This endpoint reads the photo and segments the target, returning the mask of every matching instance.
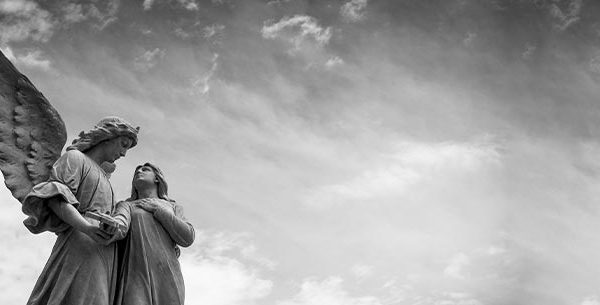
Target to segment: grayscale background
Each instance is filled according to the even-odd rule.
[[[198,234],[194,246],[182,250],[181,260],[189,305],[600,305],[600,0],[410,0],[290,1],[226,0],[66,1],[0,0],[0,49],[44,93],[66,122],[70,143],[80,131],[87,130],[103,116],[118,115],[141,127],[138,145],[119,161],[112,182],[118,199],[127,199],[135,165],[151,160],[163,169],[170,185],[170,196],[183,205]],[[0,189],[0,304],[24,304],[50,252],[54,234],[31,235],[22,224],[20,205],[4,187]]]

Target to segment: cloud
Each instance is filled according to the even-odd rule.
[[[589,71],[594,72],[592,73],[600,74],[600,52],[598,52],[598,54],[590,59],[588,66]]]
[[[441,296],[434,298],[430,304],[437,305],[484,305],[481,301],[473,298],[468,294],[460,292],[448,292],[441,294]],[[428,302],[424,302],[423,304],[428,304]]]
[[[231,305],[244,304],[259,304],[256,302],[267,296],[271,291],[273,285],[271,281],[262,279],[258,276],[257,272],[245,266],[235,259],[222,257],[216,258],[211,258],[195,257],[188,255],[181,256],[182,271],[186,285],[186,303],[195,304]]]
[[[444,270],[444,275],[457,279],[464,279],[467,277],[464,273],[464,268],[470,264],[470,258],[463,253],[458,253],[452,257],[448,265]]]
[[[193,11],[197,11],[199,8],[197,3],[196,0],[177,0],[177,1],[181,6],[187,10]]]
[[[144,0],[143,5],[143,9],[146,10],[150,10],[155,1],[156,0]]]
[[[340,13],[343,19],[348,22],[354,22],[362,20],[365,16],[365,12],[367,5],[368,0],[351,0],[340,7]]]
[[[92,26],[98,30],[101,31],[114,22],[118,19],[116,15],[117,15],[120,5],[120,0],[111,0],[104,3],[106,7],[104,10],[99,9],[96,5],[90,3],[87,7],[88,10],[87,15],[91,18],[95,19],[96,23]]]
[[[77,23],[81,23],[87,21],[91,21],[90,25],[96,30],[101,31],[108,26],[116,21],[120,5],[120,1],[116,0],[107,1],[98,3],[69,3],[63,6],[60,6],[59,10],[60,14],[57,14],[57,19],[59,19],[64,27]]]
[[[198,38],[200,37],[205,39],[216,45],[220,44],[226,26],[222,24],[218,23],[211,24],[203,27],[202,28],[200,23],[195,23],[190,26],[179,26],[174,30],[174,34],[179,37],[185,40]]]
[[[63,18],[65,22],[70,23],[75,23],[83,21],[87,19],[87,17],[83,12],[83,6],[80,4],[70,3],[60,8],[63,12]]]
[[[446,142],[429,144],[429,143],[406,142],[398,144],[397,153],[381,155],[367,168],[350,179],[336,184],[327,185],[319,188],[310,193],[305,202],[310,207],[328,207],[347,202],[359,201],[361,202],[404,195],[405,191],[421,182],[430,183],[434,180],[454,179],[458,176],[470,175],[474,172],[483,171],[500,163],[500,156],[495,145],[488,143],[454,143]]]
[[[3,250],[0,253],[0,294],[0,304],[25,304],[30,293],[49,256],[53,243],[55,239],[55,235],[50,233],[44,233],[36,235],[30,233],[24,226],[22,222],[25,218],[21,211],[19,202],[11,196],[7,188],[3,184],[0,188],[0,200],[3,204],[0,207],[0,246]]]
[[[153,50],[149,50],[143,51],[145,52],[134,59],[134,65],[135,69],[142,72],[146,72],[154,67],[166,54],[164,50],[157,48]]]
[[[505,248],[493,245],[490,245],[485,251],[487,254],[492,256],[496,255],[500,255],[505,253],[508,251]]]
[[[13,51],[9,46],[1,50],[5,55],[15,66],[20,67],[24,67],[38,69],[46,71],[49,71],[51,67],[51,61],[44,56],[41,50],[37,50],[29,51],[24,55],[15,55]]]
[[[330,54],[329,50],[325,47],[329,42],[332,37],[332,27],[324,27],[319,24],[316,18],[305,15],[296,15],[292,17],[283,17],[279,22],[270,21],[264,22],[261,32],[264,39],[276,39],[285,42],[284,47],[287,55],[304,69],[321,68],[331,69],[342,64],[343,60],[339,56]]]
[[[308,40],[313,40],[319,45],[324,45],[328,43],[331,37],[331,27],[324,28],[320,26],[314,17],[303,15],[296,15],[292,17],[283,17],[279,22],[265,22],[261,31],[263,38],[268,39],[273,39],[280,38],[291,43],[298,49],[302,43]]]
[[[214,54],[212,60],[212,64],[211,68],[206,75],[195,80],[192,84],[193,89],[192,90],[193,92],[197,92],[203,95],[206,95],[210,90],[210,81],[212,78],[218,67],[218,62],[219,54]]]
[[[389,294],[385,299],[384,297],[385,304],[400,304],[423,305],[482,305],[487,303],[480,301],[471,294],[460,290],[447,290],[442,288],[440,284],[437,285],[433,284],[434,289],[432,289],[430,285],[427,289],[422,289],[409,284],[398,285],[396,278],[386,282],[383,287]]]
[[[471,32],[467,32],[464,39],[463,40],[463,44],[468,47],[472,45],[474,40],[477,38],[477,33]]]
[[[227,232],[217,232],[201,231],[197,233],[196,240],[196,244],[202,245],[199,253],[207,257],[215,257],[232,256],[234,255],[248,262],[255,263],[265,268],[272,269],[275,267],[275,263],[267,258],[262,256],[258,253],[256,245],[252,242],[251,235],[248,233],[239,232],[235,233]]]
[[[272,281],[261,278],[259,268],[264,267],[260,264],[256,267],[252,267],[240,261],[240,256],[248,258],[248,253],[256,254],[255,248],[245,234],[240,233],[234,234],[221,232],[215,233],[199,232],[197,239],[191,248],[183,250],[180,260],[186,286],[186,303],[193,304],[210,304],[219,305],[256,304],[271,293],[273,285]]]
[[[597,296],[589,296],[585,298],[580,305],[600,305],[600,301],[599,301]]]
[[[213,24],[203,28],[203,34],[204,38],[208,39],[211,38],[216,35],[221,35],[223,31],[225,28],[225,26],[221,24]]]
[[[580,20],[579,15],[583,4],[583,0],[570,0],[566,9],[561,9],[557,3],[553,3],[549,6],[550,15],[556,19],[555,28],[561,31],[565,30]]]
[[[54,29],[54,23],[52,19],[52,15],[47,11],[39,7],[39,5],[33,1],[25,0],[5,0],[0,2],[0,28],[3,28],[0,32],[0,44],[4,44],[13,41],[22,41],[30,39],[36,41],[46,42],[53,35]]]
[[[522,58],[526,60],[531,58],[534,54],[538,46],[528,43],[525,45],[525,49],[522,54]]]
[[[291,1],[292,0],[271,0],[267,2],[268,7],[269,6],[280,6]]]
[[[199,9],[198,2],[195,0],[177,0],[173,2],[175,2],[181,7],[187,10],[192,11],[196,11]],[[152,9],[152,8],[156,2],[156,0],[144,0],[142,4],[143,9],[146,11]]]
[[[373,274],[373,266],[361,264],[356,264],[358,265],[354,265],[351,269],[352,274],[357,278],[359,279],[363,279]]]
[[[337,56],[333,56],[327,60],[325,64],[326,68],[330,69],[340,65],[343,65],[344,63],[343,59]]]
[[[277,305],[361,305],[381,305],[383,304],[377,297],[369,296],[354,297],[349,295],[342,287],[342,279],[338,277],[330,277],[320,282],[312,279],[308,279],[303,282],[299,293],[289,300],[277,302]]]

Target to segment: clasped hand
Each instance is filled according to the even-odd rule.
[[[159,210],[163,210],[170,213],[173,213],[173,209],[171,203],[163,199],[157,198],[143,198],[145,199],[140,199],[136,202],[137,206],[149,212],[154,214],[155,213]]]
[[[121,238],[125,235],[122,231],[125,230],[120,224],[115,226],[100,222],[99,224],[89,223],[84,233],[98,243],[103,245],[107,245]],[[109,215],[104,217],[110,217]]]

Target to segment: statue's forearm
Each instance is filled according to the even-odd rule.
[[[169,234],[176,244],[181,246],[186,247],[190,246],[193,242],[195,238],[195,234],[193,226],[189,223],[178,217],[172,212],[168,212],[164,209],[158,209],[154,214],[155,218],[159,220],[159,221]]]
[[[73,205],[63,202],[58,199],[52,199],[48,204],[50,208],[56,215],[58,217],[66,223],[70,225],[76,229],[80,231],[84,231],[88,230],[91,224],[85,219]]]

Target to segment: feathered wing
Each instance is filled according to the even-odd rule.
[[[21,202],[34,185],[48,179],[52,165],[60,157],[62,149],[66,142],[66,128],[58,113],[45,98],[24,75],[20,73],[0,50],[0,170],[4,174],[5,183],[15,198]]]

